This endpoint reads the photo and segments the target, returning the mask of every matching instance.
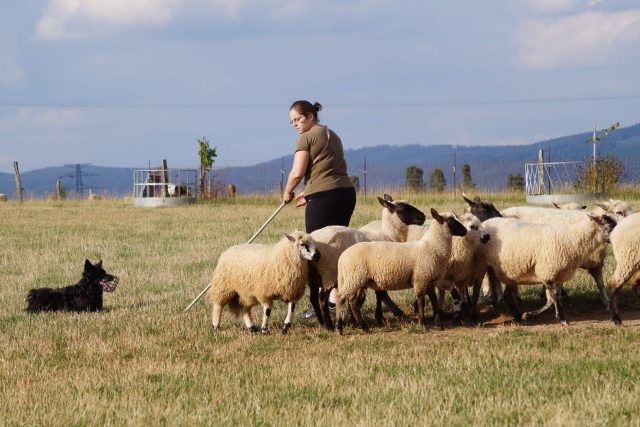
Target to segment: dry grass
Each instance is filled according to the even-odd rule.
[[[278,205],[277,200],[241,201],[166,209],[135,209],[128,200],[106,200],[90,202],[28,202],[21,206],[11,202],[0,205],[0,394],[0,425],[136,425],[167,424],[390,425],[424,424],[525,425],[626,425],[638,423],[640,311],[634,297],[626,291],[621,298],[624,327],[613,327],[600,307],[597,292],[587,276],[580,272],[570,286],[569,320],[576,320],[568,329],[556,325],[550,313],[531,326],[511,326],[506,308],[483,307],[484,328],[462,328],[425,332],[413,319],[390,321],[367,335],[351,328],[343,338],[319,328],[312,322],[295,322],[289,336],[278,335],[276,327],[285,317],[284,303],[275,305],[271,336],[248,336],[240,322],[224,312],[221,332],[213,336],[209,329],[210,307],[206,297],[187,313],[181,312],[206,284],[220,253],[230,245],[246,241]],[[32,287],[57,286],[77,282],[85,256],[94,261],[102,257],[108,271],[122,278],[116,293],[106,295],[104,313],[30,315],[24,312],[26,291]],[[258,239],[262,242],[274,242],[280,232],[303,227],[303,212],[288,206]],[[462,210],[463,205],[449,197],[406,196],[419,207]],[[360,225],[378,217],[380,207],[371,199],[359,202],[352,225]],[[406,311],[410,312],[411,292],[402,292],[392,295]],[[526,305],[539,306],[535,290],[524,293]],[[510,195],[495,203],[501,208],[518,200]],[[370,295],[365,314],[372,319]],[[610,276],[613,266],[608,260],[606,276]]]

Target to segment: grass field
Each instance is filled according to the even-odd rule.
[[[349,327],[342,338],[317,326],[315,322],[295,320],[289,336],[277,332],[286,312],[284,303],[275,303],[271,336],[249,336],[239,320],[224,312],[220,333],[210,333],[210,304],[206,296],[187,313],[182,310],[206,286],[220,253],[229,246],[246,241],[279,204],[275,198],[215,202],[180,208],[135,209],[129,200],[3,203],[0,211],[0,425],[452,425],[639,425],[640,417],[640,304],[627,289],[619,298],[624,327],[616,327],[608,320],[591,279],[580,271],[568,287],[567,317],[572,326],[558,326],[551,311],[529,326],[513,326],[507,307],[481,305],[483,327],[452,328],[447,318],[444,331],[425,331],[412,315],[399,321],[386,314],[389,323],[367,334]],[[26,294],[29,288],[72,284],[79,279],[84,259],[103,259],[107,271],[121,277],[117,292],[105,295],[104,313],[30,315],[24,312]],[[303,212],[288,205],[256,242],[273,243],[281,232],[303,227]],[[463,202],[447,196],[405,196],[420,209],[463,210]],[[352,225],[358,226],[379,217],[380,207],[371,197],[358,202]],[[518,195],[490,195],[499,208],[524,202]],[[391,295],[407,313],[411,313],[412,293],[408,290]],[[523,290],[525,307],[538,307],[537,286]],[[373,324],[372,293],[365,304],[365,315]],[[615,262],[608,256],[605,278],[611,275]]]

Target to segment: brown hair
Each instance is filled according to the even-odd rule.
[[[310,114],[313,114],[314,119],[318,122],[318,112],[322,110],[322,106],[318,101],[312,104],[308,101],[304,100],[300,100],[293,102],[288,111],[294,110],[306,117]]]

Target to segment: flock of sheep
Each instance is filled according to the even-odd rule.
[[[617,293],[627,283],[640,296],[640,252],[637,247],[640,237],[640,213],[634,214],[630,203],[612,199],[589,211],[575,204],[552,208],[521,206],[498,211],[494,205],[478,198],[471,200],[463,196],[469,207],[461,216],[430,209],[432,220],[428,228],[423,228],[425,214],[405,201],[395,201],[386,194],[379,201],[383,208],[381,220],[372,222],[359,229],[340,226],[326,227],[309,234],[295,231],[272,245],[244,244],[231,247],[221,255],[213,275],[209,293],[213,303],[212,324],[214,331],[218,329],[223,308],[228,305],[232,312],[242,316],[247,330],[258,332],[251,315],[252,307],[259,304],[263,307],[261,332],[267,335],[273,300],[282,300],[288,304],[288,312],[281,329],[284,334],[289,330],[295,305],[309,286],[311,300],[320,323],[329,329],[334,329],[327,303],[331,289],[337,287],[336,310],[336,327],[342,335],[345,322],[345,309],[349,309],[356,324],[364,330],[368,329],[360,309],[367,289],[376,290],[376,321],[383,322],[382,303],[386,304],[397,317],[405,314],[387,294],[391,290],[413,289],[417,298],[413,306],[417,310],[420,323],[427,327],[425,315],[425,296],[429,297],[435,326],[442,328],[442,303],[445,292],[450,292],[454,303],[454,324],[459,326],[466,315],[472,324],[477,323],[477,304],[485,275],[493,302],[503,296],[517,322],[523,322],[554,306],[557,321],[567,324],[561,296],[563,284],[573,278],[578,268],[586,269],[592,276],[613,322],[621,324],[617,308]],[[524,313],[518,307],[518,285],[544,284],[546,303],[540,309]],[[607,289],[603,277],[604,259],[610,242],[617,266]]]

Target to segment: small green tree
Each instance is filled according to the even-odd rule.
[[[575,189],[582,191],[600,192],[603,188],[606,193],[610,193],[617,184],[619,180],[624,174],[624,164],[614,155],[600,156],[596,163],[590,162],[585,162],[585,167],[577,174],[575,182]]]
[[[443,171],[439,168],[435,168],[431,173],[429,179],[429,188],[434,191],[442,192],[446,186],[446,180]]]
[[[471,175],[471,168],[469,164],[464,164],[462,170],[463,179],[462,186],[463,190],[467,190],[475,188],[475,184],[473,182]]]
[[[424,173],[423,169],[413,165],[406,167],[405,180],[405,188],[418,191],[423,190],[424,186],[424,181],[423,179]]]
[[[199,191],[201,196],[205,194],[205,182],[206,176],[212,166],[214,162],[214,158],[217,157],[217,147],[210,148],[209,144],[209,140],[205,137],[204,137],[197,140],[199,147],[200,172]]]
[[[508,175],[507,180],[507,190],[510,191],[524,191],[525,185],[524,178],[521,173],[514,175]]]

